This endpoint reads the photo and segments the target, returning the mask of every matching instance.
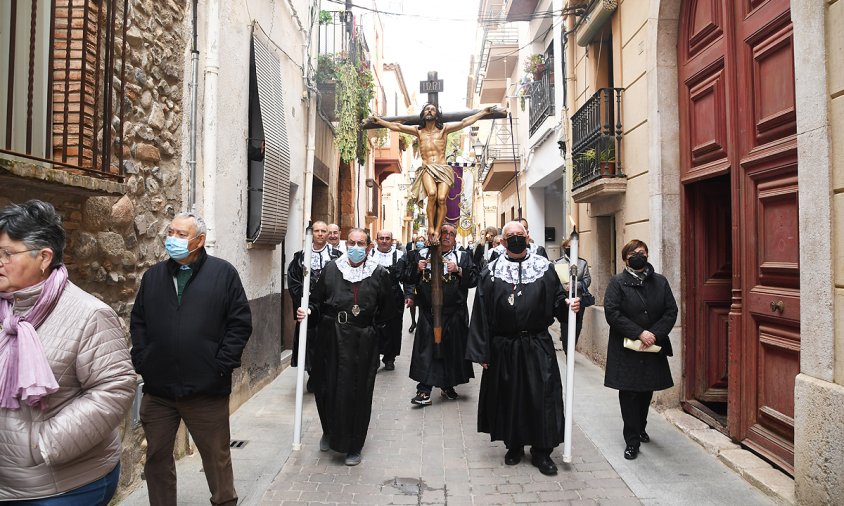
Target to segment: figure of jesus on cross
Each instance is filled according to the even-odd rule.
[[[428,239],[430,245],[439,244],[439,234],[446,217],[446,200],[449,192],[454,183],[454,172],[447,162],[445,153],[448,134],[460,130],[493,113],[498,109],[494,106],[487,107],[459,121],[444,123],[442,112],[435,103],[426,103],[419,116],[419,127],[385,120],[377,116],[371,116],[367,121],[388,129],[418,137],[419,148],[423,163],[411,188],[412,193],[419,206],[427,196]]]

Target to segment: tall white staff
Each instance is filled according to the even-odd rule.
[[[292,448],[295,452],[301,449],[302,421],[304,386],[304,377],[306,360],[308,317],[307,310],[309,305],[312,249],[312,228],[310,224],[306,229],[303,251],[303,274],[302,289],[303,293],[300,306],[306,310],[305,318],[299,323],[297,375],[294,421],[294,428]],[[297,308],[293,308],[295,313]]]
[[[566,365],[565,407],[564,445],[563,454],[563,460],[566,464],[572,462],[571,450],[573,415],[574,363],[576,340],[576,315],[569,305],[568,322]],[[573,230],[570,236],[569,273],[569,301],[574,300],[577,296],[578,274],[578,241],[579,237],[574,222],[571,218]]]

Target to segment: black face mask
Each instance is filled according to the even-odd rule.
[[[645,267],[647,263],[647,256],[642,253],[636,253],[628,258],[628,264],[631,268],[635,270],[639,270]]]
[[[526,250],[527,246],[527,237],[514,235],[507,238],[507,250],[514,254],[520,254]]]

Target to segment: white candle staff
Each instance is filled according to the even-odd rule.
[[[576,341],[576,315],[569,305],[568,322],[566,364],[564,441],[563,458],[564,463],[572,463],[572,458],[571,452],[572,444],[573,404],[574,374],[574,361]],[[577,291],[579,274],[577,269],[578,263],[578,241],[579,237],[573,220],[569,217],[572,222],[573,230],[570,236],[570,248],[569,261],[570,267],[568,299],[571,301],[578,297]]]
[[[307,337],[308,320],[309,316],[307,313],[309,304],[310,292],[311,263],[312,249],[312,229],[309,225],[306,230],[303,249],[303,266],[302,297],[300,307],[304,308],[306,312],[305,318],[300,322],[298,339],[299,343],[297,361],[298,359],[294,422],[294,428],[292,448],[295,452],[301,449],[302,423],[304,384],[304,377],[306,361]],[[297,308],[294,308],[295,316]]]

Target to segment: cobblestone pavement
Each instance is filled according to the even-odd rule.
[[[433,405],[425,407],[414,406],[409,402],[415,393],[415,383],[407,377],[413,338],[406,331],[401,356],[397,358],[395,371],[379,370],[376,382],[372,417],[361,464],[355,467],[344,466],[344,455],[318,451],[321,426],[315,416],[309,420],[304,432],[302,449],[292,454],[261,499],[261,505],[352,504],[429,504],[448,505],[527,504],[584,505],[605,504],[620,505],[640,503],[596,447],[575,424],[573,438],[573,464],[562,464],[562,445],[551,456],[559,468],[558,476],[544,476],[530,462],[530,454],[517,466],[508,466],[502,461],[506,450],[502,442],[490,442],[488,434],[479,434],[476,429],[477,404],[481,369],[476,365],[476,378],[457,389],[461,397],[454,402],[440,397],[438,389],[433,392]],[[313,402],[309,395],[305,402]]]

